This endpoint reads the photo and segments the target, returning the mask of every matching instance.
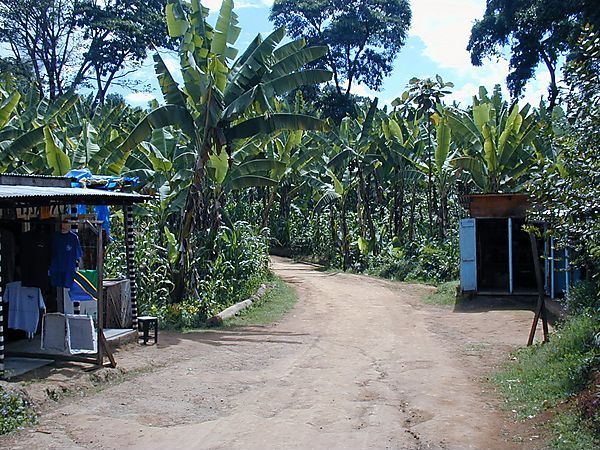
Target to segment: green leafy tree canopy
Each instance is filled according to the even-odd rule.
[[[543,62],[550,74],[549,98],[550,110],[555,105],[558,95],[558,90],[556,78],[557,64],[561,55],[569,54],[576,45],[576,41],[582,26],[587,23],[600,24],[600,9],[597,0],[487,0],[484,16],[473,25],[467,50],[470,52],[473,65],[481,66],[485,58],[501,56],[502,49],[510,47],[510,72],[507,79],[507,84],[513,96],[520,96],[527,81],[534,77],[536,67]]]
[[[335,86],[339,95],[349,96],[353,83],[362,83],[373,89],[379,89],[385,76],[389,75],[392,70],[392,63],[405,42],[411,19],[410,6],[408,0],[349,0],[344,2],[329,0],[306,1],[300,0],[275,0],[269,17],[277,26],[285,26],[291,35],[296,38],[305,37],[311,45],[328,45],[330,50],[320,63],[333,72]]]

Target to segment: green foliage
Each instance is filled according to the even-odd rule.
[[[172,281],[178,268],[170,249],[174,244],[174,237],[168,228],[161,228],[155,215],[141,215],[136,218],[136,243],[135,263],[144,270],[138,270],[138,309],[141,314],[157,315],[160,319],[163,327],[176,329],[197,327],[203,324],[206,319],[235,303],[250,297],[269,274],[267,249],[269,236],[258,231],[247,223],[237,222],[230,227],[221,227],[214,242],[194,240],[196,250],[193,256],[193,278],[199,280],[191,295],[181,301],[173,296],[174,286]],[[105,269],[108,277],[122,276],[126,273],[123,264],[125,260],[122,230],[119,224],[115,222],[112,229],[114,240],[107,250]]]
[[[449,109],[448,114],[449,123],[457,137],[459,155],[451,162],[456,168],[469,174],[475,190],[482,192],[508,192],[521,189],[521,185],[528,169],[536,162],[533,152],[532,144],[537,135],[538,127],[536,117],[528,104],[521,108],[516,104],[511,106],[502,99],[500,87],[496,85],[493,95],[489,97],[485,88],[480,88],[479,96],[474,98],[471,114],[456,108]]]
[[[31,406],[27,400],[17,393],[9,392],[0,387],[0,435],[34,424],[36,420],[36,416]]]
[[[192,0],[191,4],[177,0],[169,0],[166,11],[169,35],[180,40],[179,54],[183,85],[178,85],[159,54],[155,55],[156,72],[166,105],[158,106],[142,119],[118,148],[119,153],[129,154],[158,130],[170,127],[180,130],[185,138],[182,143],[194,161],[176,169],[169,167],[167,178],[177,177],[180,182],[164,186],[171,200],[176,197],[180,200],[173,209],[164,211],[176,225],[179,257],[174,275],[174,296],[180,300],[191,294],[200,280],[194,277],[192,241],[203,238],[196,235],[209,230],[207,246],[211,249],[216,242],[226,196],[230,191],[257,186],[276,186],[277,180],[273,176],[283,171],[274,160],[264,161],[259,152],[269,136],[305,130],[324,130],[327,126],[317,118],[295,112],[288,112],[276,98],[300,87],[328,81],[331,77],[330,71],[301,69],[307,64],[321,57],[327,50],[322,47],[307,47],[304,38],[281,45],[286,33],[281,26],[263,39],[259,34],[238,58],[234,45],[241,32],[231,0],[223,0],[215,26],[207,23],[208,11],[198,0]],[[151,161],[156,172],[157,167],[154,157]]]
[[[225,321],[224,326],[229,327],[272,324],[282,319],[288,311],[290,311],[297,301],[297,294],[295,290],[276,276],[271,280],[273,285],[259,300],[255,301],[251,307],[245,310],[240,314]]]
[[[511,70],[506,81],[513,96],[518,97],[522,92],[527,81],[534,77],[536,67],[541,63],[545,64],[550,73],[551,79],[549,94],[551,109],[555,104],[558,93],[556,74],[559,57],[575,51],[577,37],[582,26],[586,23],[600,25],[600,14],[596,3],[588,0],[571,0],[567,2],[548,0],[487,0],[485,13],[482,19],[475,22],[472,29],[468,47],[474,65],[481,65],[486,57],[497,58],[504,47],[509,46],[511,54],[510,65]]]
[[[598,434],[590,423],[584,420],[575,412],[571,411],[560,413],[552,422],[552,426],[555,437],[552,439],[550,444],[553,449],[560,450],[575,450],[596,448],[600,447],[600,439]]]
[[[61,1],[55,0],[27,1],[1,0],[0,5],[0,42],[5,43],[20,76],[25,75],[35,86],[41,96],[45,95],[54,99],[85,84],[94,83],[96,88],[94,104],[103,104],[108,90],[122,75],[122,70],[129,64],[140,63],[146,56],[147,50],[153,46],[170,46],[162,17],[165,0],[113,0],[98,2],[90,0],[76,1]]]
[[[373,89],[379,89],[383,82],[383,78],[391,73],[394,60],[405,42],[411,19],[411,12],[409,2],[405,0],[363,0],[352,2],[339,2],[327,0],[312,1],[294,0],[275,0],[271,10],[270,19],[278,26],[285,26],[294,38],[305,38],[311,45],[328,45],[329,51],[325,57],[315,63],[319,66],[329,68],[334,74],[335,91],[328,93],[332,102],[338,104],[328,111],[339,119],[350,109],[344,100],[335,100],[340,97],[348,99],[354,83],[362,83]]]
[[[552,115],[545,114],[543,119],[547,122],[544,139],[553,145],[537,145],[547,156],[541,159],[531,172],[527,189],[534,199],[537,207],[530,211],[533,219],[548,222],[557,242],[570,248],[572,262],[586,268],[596,283],[600,282],[600,224],[598,206],[600,195],[600,94],[600,32],[596,29],[585,27],[575,48],[576,56],[565,67],[565,77],[568,88],[565,98],[565,113],[556,107]]]
[[[598,367],[600,352],[596,336],[600,327],[600,316],[596,310],[569,317],[550,337],[550,341],[545,344],[539,344],[519,350],[515,356],[515,360],[508,365],[506,369],[495,377],[512,408],[516,410],[518,417],[522,418],[539,413],[545,409],[555,406],[561,401],[573,397],[587,384],[590,372],[593,367]]]
[[[455,305],[457,300],[457,289],[459,285],[458,279],[453,281],[449,281],[438,285],[435,292],[425,297],[424,300],[427,303],[435,304],[440,305]]]
[[[596,283],[592,281],[584,281],[586,280],[577,282],[574,286],[572,286],[565,298],[566,305],[570,314],[580,314],[587,310],[594,311],[600,311],[600,289]]]
[[[392,246],[379,256],[371,259],[369,272],[382,277],[400,281],[412,281],[410,280],[438,283],[444,283],[457,278],[459,265],[458,245],[456,241],[448,241],[444,243],[434,245],[424,242],[420,245],[404,249]]]

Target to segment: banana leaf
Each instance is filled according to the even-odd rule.
[[[166,103],[185,107],[185,97],[179,88],[175,80],[169,71],[158,51],[153,56],[155,63],[155,72],[156,72],[160,88]]]
[[[292,73],[309,63],[318,59],[326,55],[328,51],[328,46],[312,46],[314,47],[303,48],[296,52],[291,54],[271,67],[271,72],[264,77],[264,81],[270,81],[282,76]],[[277,56],[274,51],[274,57],[277,58]]]
[[[11,95],[6,98],[0,105],[0,128],[5,126],[11,118],[12,113],[15,109],[18,104],[21,97],[20,93],[18,91],[14,91]]]
[[[281,113],[277,114],[267,115],[249,119],[225,130],[225,137],[230,140],[246,138],[261,134],[268,134],[286,129],[289,130],[312,130],[325,131],[327,127],[326,123],[319,119],[309,116],[297,114]]]
[[[158,129],[170,125],[181,128],[184,133],[193,140],[195,136],[193,120],[190,114],[186,109],[176,105],[165,105],[154,110],[141,120],[117,150],[122,153],[133,149],[143,141],[150,137],[154,129]]]
[[[251,187],[271,187],[279,185],[277,181],[270,178],[254,175],[243,175],[243,176],[232,178],[226,181],[224,188],[227,191],[237,190],[244,189]]]
[[[53,175],[61,176],[66,174],[71,168],[71,163],[66,153],[61,149],[57,143],[54,135],[49,127],[44,127],[45,150],[47,162],[52,171]]]
[[[305,85],[315,85],[329,81],[332,77],[332,72],[325,70],[314,69],[296,72],[276,78],[269,82],[264,84],[264,91],[267,97],[271,97],[275,95],[279,96]]]

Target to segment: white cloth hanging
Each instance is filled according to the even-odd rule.
[[[20,281],[8,283],[5,287],[5,292],[3,298],[4,302],[9,304],[8,327],[14,329],[26,331],[31,337],[37,330],[40,316],[40,312],[46,309],[43,297],[40,289],[36,287],[24,287]]]

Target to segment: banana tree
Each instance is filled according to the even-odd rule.
[[[165,7],[169,36],[180,39],[180,65],[184,86],[178,86],[159,53],[155,53],[155,67],[166,104],[151,111],[137,126],[120,146],[121,153],[131,151],[144,141],[155,129],[171,126],[179,128],[190,140],[195,156],[194,173],[188,187],[178,236],[181,268],[176,297],[183,294],[183,281],[188,270],[189,240],[196,226],[216,232],[220,211],[220,191],[211,196],[210,177],[205,176],[209,167],[216,176],[211,178],[218,183],[223,174],[225,163],[233,153],[235,144],[242,145],[256,137],[270,134],[283,129],[298,130],[321,130],[325,128],[324,123],[313,117],[297,114],[272,112],[274,98],[301,86],[329,81],[332,73],[321,70],[300,70],[303,66],[325,55],[327,47],[307,47],[303,38],[280,46],[286,31],[280,27],[263,40],[259,34],[236,60],[237,51],[232,47],[240,33],[232,0],[224,0],[214,27],[207,22],[208,10],[197,0],[188,3],[177,0],[170,0]]]
[[[485,89],[480,87],[479,98],[475,97],[471,114],[454,108],[448,108],[448,118],[450,126],[457,139],[460,155],[452,161],[455,167],[468,173],[475,187],[482,192],[501,192],[517,189],[523,176],[536,160],[532,144],[538,132],[538,126],[535,115],[527,104],[520,110],[517,104],[509,106],[507,102],[502,100],[499,87],[495,89],[493,96],[489,98]]]
[[[98,109],[95,115],[90,114],[89,100],[71,92],[51,101],[40,97],[36,89],[31,89],[23,96],[12,88],[9,96],[6,89],[0,89],[0,121],[0,166],[3,171],[9,171],[63,175],[71,169],[87,167],[96,173],[110,173],[119,174],[124,167],[124,158],[113,150],[123,140],[120,135],[130,132],[139,118],[140,113],[121,102]]]
[[[423,162],[425,159],[423,153],[428,139],[422,137],[422,117],[405,118],[397,112],[393,112],[390,116],[383,119],[381,123],[384,142],[380,147],[383,160],[382,171],[385,171],[381,178],[387,179],[390,184],[389,188],[392,198],[392,202],[390,218],[391,222],[390,229],[393,237],[400,239],[403,234],[405,201],[408,196],[408,229],[407,238],[408,242],[412,242],[414,235],[415,213],[419,188],[429,171]]]
[[[363,114],[357,119],[348,118],[343,119],[338,129],[325,138],[316,138],[321,141],[321,145],[329,149],[329,158],[326,171],[321,174],[321,179],[329,179],[333,182],[315,186],[321,194],[314,212],[323,210],[326,206],[330,206],[330,215],[332,234],[332,238],[337,241],[334,231],[336,227],[334,222],[333,205],[337,206],[339,214],[341,229],[341,241],[339,247],[343,260],[344,269],[349,268],[350,244],[350,232],[348,224],[349,196],[355,193],[357,201],[356,209],[359,228],[358,236],[356,242],[361,253],[378,252],[378,236],[373,217],[373,212],[371,202],[371,193],[368,188],[374,171],[381,163],[376,152],[377,140],[372,138],[371,133],[377,110],[377,98],[371,102],[369,108],[358,112]]]
[[[428,169],[427,176],[428,181],[427,192],[428,215],[429,221],[429,233],[432,238],[434,235],[434,212],[437,208],[437,198],[435,190],[434,175],[433,170],[434,166],[433,159],[433,118],[441,104],[442,100],[444,96],[452,92],[448,89],[454,86],[452,82],[444,82],[440,76],[436,75],[435,80],[412,78],[409,82],[408,90],[403,95],[392,102],[393,107],[400,107],[409,120],[422,118],[421,125],[423,126],[424,136],[427,143],[426,150],[426,164]]]
[[[344,171],[342,177],[339,179],[333,171],[327,169],[326,174],[332,183],[318,182],[321,194],[314,209],[314,214],[321,214],[328,206],[333,219],[333,208],[335,204],[339,210],[341,233],[341,239],[339,242],[343,270],[349,269],[350,255],[350,237],[347,214],[348,214],[348,197],[354,190],[358,184],[358,178],[352,177],[349,171]],[[361,251],[368,252],[368,244],[361,235],[357,241]],[[332,231],[337,229],[332,221]],[[337,235],[334,239],[337,241]]]
[[[71,109],[78,100],[78,96],[72,92],[52,101],[37,96],[36,90],[32,89],[24,96],[14,91],[2,104],[3,115],[2,125],[0,129],[0,144],[2,148],[0,155],[0,166],[3,171],[28,172],[36,172],[47,173],[49,168],[52,174],[59,175],[66,173],[69,169],[70,162],[68,157],[62,149],[62,142],[54,133],[58,120]]]

